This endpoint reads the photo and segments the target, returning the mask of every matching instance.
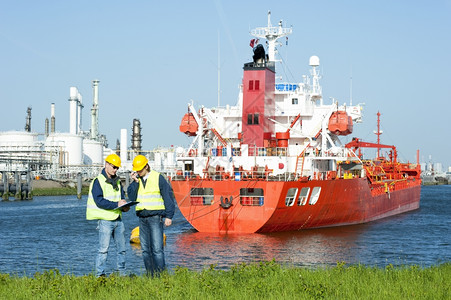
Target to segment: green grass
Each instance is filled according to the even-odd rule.
[[[158,278],[150,278],[145,276],[125,277],[112,276],[105,278],[96,278],[92,275],[83,276],[61,275],[56,269],[36,274],[32,277],[20,277],[7,274],[0,274],[0,299],[7,299],[254,299],[425,299],[451,299],[451,263],[424,268],[414,266],[394,267],[390,265],[385,268],[370,267],[361,265],[346,266],[343,262],[332,268],[314,269],[282,266],[272,261],[253,264],[237,264],[226,271],[218,270],[213,266],[202,271],[192,271],[185,268],[177,268],[170,273],[164,273]]]
[[[74,188],[70,187],[60,187],[56,188],[34,188],[32,191],[32,195],[35,196],[53,196],[72,195],[77,195],[77,189],[75,186]],[[82,195],[87,195],[88,193],[89,187],[82,187]]]

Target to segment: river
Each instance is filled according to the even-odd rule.
[[[395,265],[410,265],[429,266],[451,261],[451,186],[422,186],[420,209],[403,214],[365,224],[332,228],[264,234],[217,235],[196,232],[177,210],[173,226],[166,229],[167,241],[165,255],[168,268],[172,271],[177,265],[194,270],[201,270],[213,264],[219,269],[226,269],[237,263],[244,262],[248,263],[274,259],[281,264],[312,267],[332,266],[339,262],[376,266]],[[93,272],[98,240],[95,221],[85,221],[86,195],[80,201],[74,196],[50,196],[48,197],[35,197],[31,200],[21,201],[0,201],[0,273],[5,273],[30,276],[35,273],[57,268],[63,274],[85,275]],[[127,243],[127,268],[130,273],[143,274],[144,268],[140,247]],[[133,209],[123,214],[127,239],[134,227],[139,225]],[[115,247],[112,243],[108,260],[110,271],[115,264]]]

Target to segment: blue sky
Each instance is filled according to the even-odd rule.
[[[133,118],[140,119],[143,130],[143,148],[149,150],[157,146],[186,145],[191,141],[178,130],[181,118],[187,110],[186,104],[192,99],[196,105],[217,106],[218,64],[221,71],[221,104],[235,105],[244,63],[251,60],[250,29],[266,25],[268,9],[272,12],[272,25],[283,19],[284,25],[294,27],[288,43],[279,48],[287,69],[278,68],[285,81],[299,82],[309,72],[308,61],[311,55],[320,56],[324,99],[333,97],[341,103],[349,103],[351,75],[353,104],[364,103],[364,123],[356,125],[353,136],[375,142],[376,112],[381,111],[382,143],[397,145],[401,160],[414,162],[418,148],[421,161],[441,162],[446,167],[451,165],[451,130],[450,125],[451,101],[451,1],[390,1],[386,0],[372,1],[190,1],[30,1],[0,1],[0,100],[3,106],[0,131],[24,129],[27,106],[32,106],[32,131],[44,133],[45,118],[50,118],[50,103],[56,104],[56,129],[60,132],[69,132],[69,87],[77,86],[84,99],[83,130],[89,129],[93,93],[91,83],[92,79],[99,79],[99,131],[107,136],[110,147],[115,147],[121,128],[126,128],[130,136]],[[221,57],[218,62],[218,43]]]

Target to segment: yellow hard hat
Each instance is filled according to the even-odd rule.
[[[105,161],[117,167],[121,167],[121,161],[120,157],[116,154],[111,154],[106,157]]]
[[[137,155],[134,159],[133,162],[133,166],[132,170],[135,171],[141,171],[147,165],[148,161],[148,160],[145,156],[141,155]]]

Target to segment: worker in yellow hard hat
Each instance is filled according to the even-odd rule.
[[[96,276],[106,276],[105,270],[106,262],[111,238],[115,240],[117,255],[117,270],[120,275],[126,275],[125,260],[126,246],[124,233],[125,229],[122,220],[122,211],[128,211],[129,207],[123,208],[119,208],[121,205],[126,204],[125,195],[119,176],[117,176],[117,171],[121,165],[121,161],[119,156],[115,154],[109,154],[105,160],[105,167],[97,177],[93,179],[90,185],[87,204],[86,217],[89,220],[98,220],[99,240],[99,246],[96,261]]]
[[[128,194],[130,200],[139,202],[136,206],[136,214],[139,218],[139,235],[145,267],[148,275],[157,276],[165,269],[164,247],[163,227],[172,225],[172,220],[175,210],[175,202],[171,186],[165,178],[159,173],[150,169],[147,158],[143,155],[139,155],[134,158],[131,176],[132,181],[127,190]]]

